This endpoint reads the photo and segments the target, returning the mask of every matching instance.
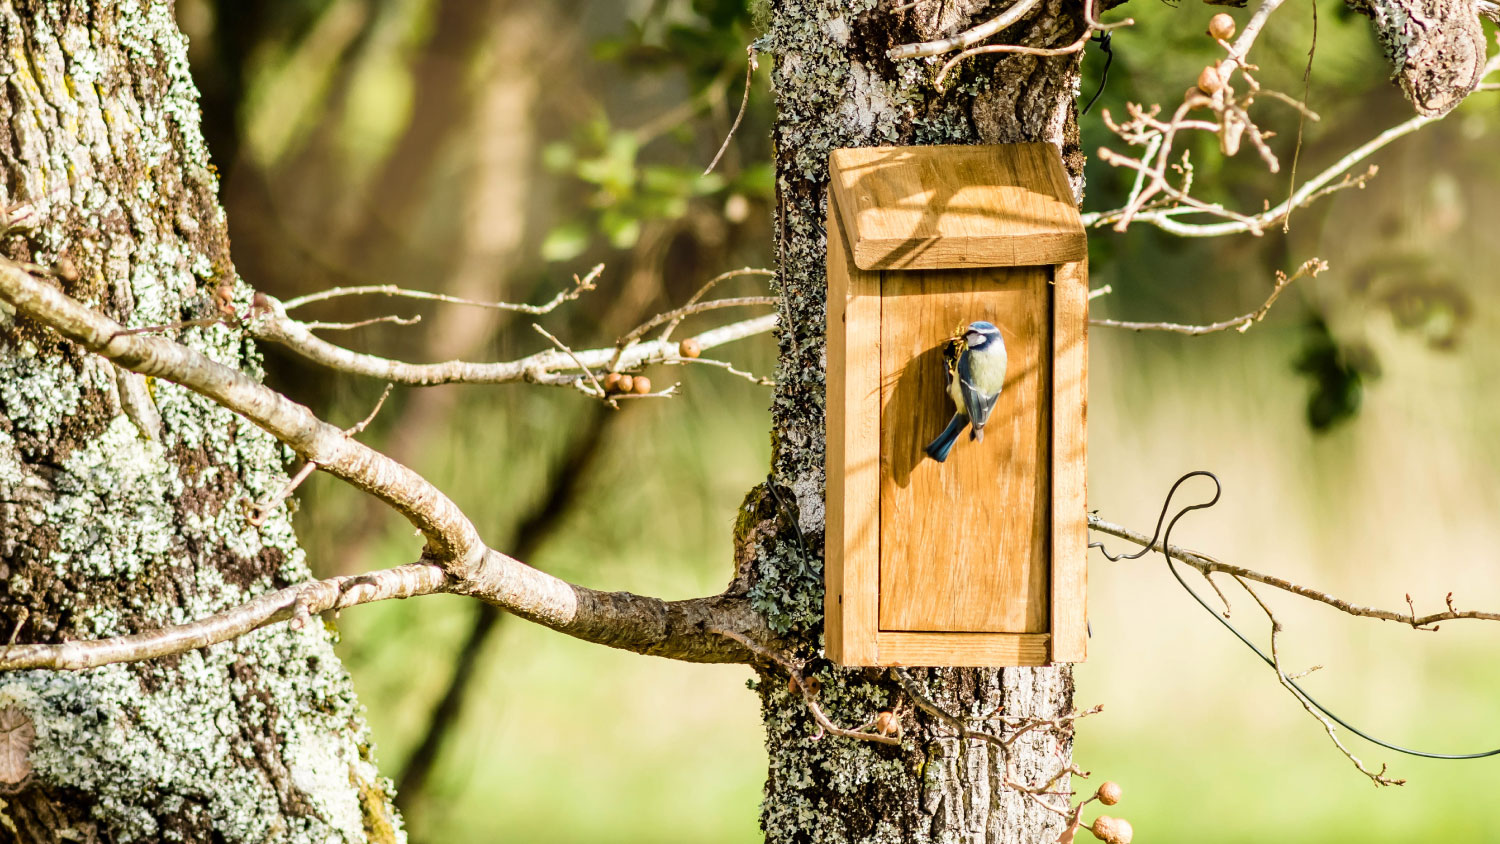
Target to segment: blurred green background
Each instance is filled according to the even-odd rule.
[[[391,283],[483,299],[540,302],[598,261],[606,264],[599,291],[539,320],[576,348],[605,343],[728,268],[771,265],[768,56],[755,75],[748,112],[712,177],[700,177],[737,113],[756,16],[744,0],[277,0],[179,0],[240,269],[251,283],[283,298],[339,284]],[[1500,95],[1481,92],[1447,119],[1378,153],[1376,179],[1295,213],[1289,233],[1187,241],[1142,227],[1090,236],[1097,316],[1207,323],[1255,309],[1281,270],[1321,256],[1332,270],[1297,283],[1253,330],[1195,338],[1095,329],[1091,340],[1090,507],[1115,522],[1149,531],[1170,482],[1191,468],[1213,469],[1226,483],[1223,503],[1182,523],[1176,541],[1371,605],[1436,609],[1451,589],[1460,607],[1499,606],[1500,406],[1489,394],[1499,368],[1497,296]],[[765,757],[748,668],[683,665],[589,646],[450,598],[364,607],[341,618],[342,650],[373,724],[382,767],[399,781],[413,841],[754,842]],[[1448,763],[1408,759],[1350,739],[1355,753],[1411,781],[1400,789],[1372,789],[1259,663],[1184,596],[1157,560],[1112,564],[1091,558],[1091,660],[1078,669],[1079,705],[1104,704],[1078,735],[1078,764],[1126,787],[1118,813],[1134,823],[1138,841],[1393,842],[1491,838],[1487,796],[1500,779],[1500,760]],[[682,396],[605,414],[572,392],[524,385],[397,391],[367,437],[440,483],[475,519],[492,544],[585,585],[678,598],[715,593],[730,576],[730,530],[741,496],[765,476],[770,452],[767,389],[703,367],[650,373],[658,385],[682,381]],[[1490,713],[1500,694],[1496,632],[1472,623],[1421,634],[1270,596],[1287,627],[1283,653],[1290,666],[1326,665],[1306,685],[1353,721],[1395,741],[1450,752],[1500,746]],[[1365,22],[1332,3],[1319,7],[1311,81],[1303,82],[1315,23],[1306,0],[1282,8],[1255,51],[1264,86],[1300,95],[1323,119],[1303,125],[1299,180],[1409,115]],[[1139,23],[1116,34],[1107,88],[1082,127],[1089,163],[1086,211],[1118,207],[1130,180],[1092,155],[1102,143],[1123,151],[1101,120],[1130,102],[1176,102],[1214,52],[1202,30],[1217,7],[1136,0],[1123,10]],[[322,313],[344,321],[393,312],[424,316],[418,327],[370,326],[347,342],[409,359],[512,358],[544,347],[524,318],[408,303],[346,300]],[[315,569],[330,574],[406,562],[416,550],[407,526],[328,478],[314,477],[300,498],[299,525]],[[1225,161],[1211,141],[1190,147],[1200,196],[1254,210],[1289,193],[1288,168],[1273,176],[1250,151]],[[330,376],[267,350],[272,381],[335,420],[363,417],[383,386]],[[1287,166],[1300,128],[1292,109],[1267,100],[1256,111]],[[769,374],[774,348],[765,336],[729,349],[737,366]],[[1227,587],[1235,621],[1265,637],[1251,600]],[[1090,49],[1083,94],[1096,90],[1104,56]],[[729,282],[724,294],[763,294],[763,278]]]

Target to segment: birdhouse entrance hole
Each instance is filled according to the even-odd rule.
[[[1084,380],[1087,295],[1084,234],[1056,150],[1048,144],[981,147],[865,148],[834,152],[828,223],[828,496],[826,646],[831,658],[850,665],[1023,665],[1082,660],[1085,650]],[[1003,386],[980,441],[963,432],[944,463],[923,452],[954,415],[942,345],[977,319],[999,327],[1008,359]]]

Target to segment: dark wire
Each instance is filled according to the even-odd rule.
[[[1213,507],[1219,500],[1223,488],[1217,477],[1211,472],[1199,470],[1185,474],[1174,483],[1165,500],[1151,540],[1139,551],[1129,554],[1112,554],[1099,542],[1090,543],[1089,548],[1098,548],[1109,561],[1140,558],[1151,551],[1161,537],[1161,551],[1170,571],[1182,587],[1213,617],[1222,624],[1271,668],[1279,671],[1274,660],[1270,657],[1211,606],[1201,595],[1189,586],[1180,573],[1168,552],[1170,535],[1178,521],[1189,512]],[[1295,681],[1285,677],[1287,683],[1310,704],[1325,716],[1354,734],[1384,748],[1404,754],[1425,758],[1445,760],[1477,759],[1500,755],[1500,748],[1483,752],[1464,754],[1443,754],[1409,749],[1377,738],[1353,726],[1313,698]],[[1207,502],[1182,507],[1162,529],[1173,498],[1179,487],[1188,480],[1200,476],[1208,478],[1216,485],[1213,498]]]
[[[802,558],[799,562],[799,574],[804,575],[808,573],[808,564],[812,557],[803,535],[799,520],[795,512],[791,510],[779,493],[772,473],[767,475],[767,486],[782,515],[786,517],[789,524],[795,532],[802,554]]]
[[[1112,62],[1111,31],[1104,30],[1096,33],[1091,40],[1099,44],[1101,50],[1105,55],[1106,60],[1102,70],[1099,85],[1095,93],[1080,113],[1080,117],[1087,114],[1102,93],[1107,82],[1109,69]]]

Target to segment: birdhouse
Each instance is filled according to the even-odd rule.
[[[826,654],[837,663],[861,666],[1010,666],[1083,661],[1086,649],[1085,443],[1087,291],[1086,236],[1056,147],[1042,143],[993,146],[934,146],[843,149],[832,152],[828,204],[827,413]],[[961,408],[950,394],[956,355],[974,354],[963,371],[973,389],[983,363],[999,389],[979,439],[962,432],[942,463],[926,452]],[[978,334],[961,335],[974,322],[991,322],[1004,342],[997,371]]]

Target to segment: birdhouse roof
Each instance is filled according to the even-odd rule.
[[[836,203],[857,267],[867,270],[913,270],[1056,264],[1082,260],[1087,255],[1086,236],[1057,148],[1047,142],[983,146],[868,147],[835,150],[831,156],[831,201]]]

